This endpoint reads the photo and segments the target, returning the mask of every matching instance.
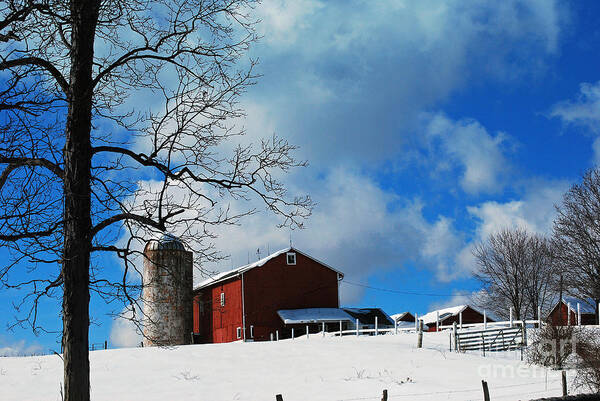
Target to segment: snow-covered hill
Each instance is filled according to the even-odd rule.
[[[492,399],[507,400],[528,399],[560,395],[560,373],[520,362],[518,351],[484,358],[477,353],[463,354],[448,351],[448,333],[425,333],[423,349],[416,349],[416,333],[372,337],[323,337],[315,335],[276,342],[197,345],[170,348],[141,348],[95,351],[90,353],[92,373],[91,388],[93,401],[116,401],[188,400],[201,401],[237,400],[255,401],[275,400],[275,394],[282,394],[285,401],[381,400],[382,389],[388,389],[390,400],[482,400],[481,379],[488,381]],[[62,360],[55,356],[0,358],[0,400],[60,400],[59,390],[62,379]]]

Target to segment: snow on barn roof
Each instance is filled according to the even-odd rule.
[[[398,320],[403,318],[408,315],[413,315],[409,312],[404,312],[400,313],[391,315],[390,316],[393,320],[398,321]]]
[[[202,281],[195,286],[193,290],[198,290],[234,277],[254,268],[262,266],[272,259],[284,253],[292,251],[300,254],[315,261],[324,266],[338,273],[343,277],[343,273],[320,261],[315,258],[300,251],[292,247],[289,247],[273,253],[257,261],[228,271],[222,272],[214,276]]]
[[[418,318],[426,324],[436,323],[437,316],[437,312],[439,312],[439,320],[440,322],[452,316],[457,316],[466,309],[470,305],[460,305],[456,306],[433,311],[426,314]]]
[[[285,324],[293,324],[316,323],[325,322],[354,321],[354,319],[347,313],[343,310],[338,308],[307,308],[305,309],[300,309],[278,310],[277,313]]]
[[[586,300],[578,299],[574,297],[563,297],[563,303],[570,306],[572,312],[577,313],[577,304],[580,303],[580,309],[581,313],[586,314],[595,314],[594,300]],[[557,306],[555,305],[552,309],[553,309]]]

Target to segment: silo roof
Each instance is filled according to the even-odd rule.
[[[185,250],[185,247],[182,241],[178,238],[168,233],[164,233],[158,238],[153,239],[149,241],[146,245],[145,250]]]

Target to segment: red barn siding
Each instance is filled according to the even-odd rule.
[[[288,309],[327,307],[338,308],[338,273],[299,253],[296,253],[296,265],[286,265],[286,253],[272,259],[262,266],[255,268],[244,273],[245,293],[246,327],[254,326],[254,340],[270,340],[270,334],[279,329],[281,338],[290,335],[277,314],[277,310]]]
[[[242,326],[242,314],[241,281],[238,277],[201,290],[195,297],[194,314],[194,332],[199,334],[200,342],[207,343],[214,343],[229,342],[239,340],[237,337],[237,328]],[[221,293],[225,293],[225,305],[221,307]]]
[[[238,341],[236,329],[243,326],[243,306],[245,309],[246,339],[269,340],[271,334],[278,330],[281,338],[289,337],[290,327],[286,328],[276,312],[281,309],[292,309],[326,307],[339,308],[338,287],[338,273],[314,260],[296,252],[296,265],[287,265],[285,252],[268,261],[262,266],[253,268],[243,273],[244,291],[244,305],[242,305],[242,282],[241,275],[202,289],[196,292],[194,300],[194,330],[200,342],[207,343]],[[225,291],[226,300],[224,308],[220,306],[220,292]],[[250,330],[252,325],[253,337]]]

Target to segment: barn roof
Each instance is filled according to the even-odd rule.
[[[277,313],[285,324],[300,324],[311,323],[332,322],[347,321],[351,322],[355,320],[343,309],[335,308],[307,308],[305,309],[300,309],[278,310]]]
[[[379,308],[343,308],[347,313],[356,319],[359,319],[359,323],[374,325],[375,323],[375,316],[378,320],[378,325],[393,325],[394,321],[383,310]]]
[[[414,316],[409,312],[404,312],[400,313],[391,315],[389,316],[394,320],[398,321],[403,318],[409,316],[414,320]]]
[[[334,271],[344,277],[343,273],[322,262],[311,256],[292,247],[289,247],[273,253],[261,259],[256,262],[241,266],[237,268],[228,271],[222,272],[214,276],[202,281],[195,286],[193,290],[198,290],[237,276],[251,269],[262,266],[272,259],[284,253],[292,251],[300,254]]]
[[[484,314],[469,305],[460,305],[456,306],[433,311],[426,314],[418,318],[425,324],[435,324],[437,317],[437,312],[439,312],[439,321],[441,322],[446,319],[452,316],[456,316],[468,308],[472,309],[479,313]]]

